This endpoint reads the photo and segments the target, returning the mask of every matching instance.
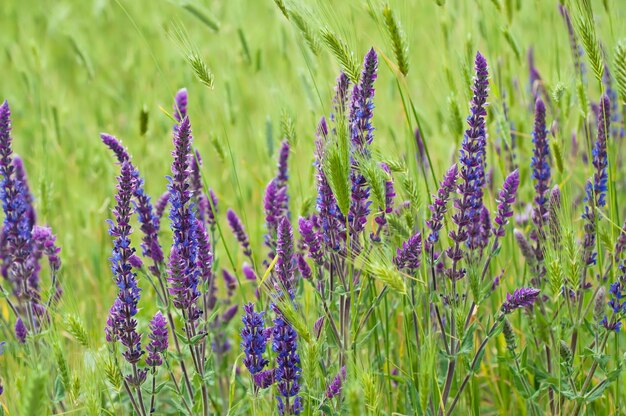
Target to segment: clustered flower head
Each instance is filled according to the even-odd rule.
[[[531,307],[537,299],[540,293],[540,290],[532,287],[528,287],[526,288],[520,288],[515,290],[512,294],[508,293],[505,302],[501,305],[501,310],[503,314],[509,314],[515,310],[521,308]]]
[[[343,366],[333,380],[328,386],[326,390],[325,394],[328,399],[331,399],[341,394],[343,383],[346,379],[346,368],[347,367]]]
[[[110,259],[112,271],[119,290],[117,298],[111,308],[105,331],[109,342],[119,341],[125,348],[123,355],[130,364],[136,364],[144,353],[141,346],[141,336],[137,331],[137,322],[135,318],[138,311],[137,305],[140,298],[140,289],[137,284],[136,275],[130,262],[135,250],[131,247],[130,238],[132,232],[130,221],[133,211],[131,200],[134,191],[135,183],[132,166],[128,160],[122,163],[117,186],[116,204],[113,210],[115,221],[109,221],[110,226],[109,233],[114,239],[114,248]]]
[[[159,310],[150,322],[150,335],[149,333],[150,342],[146,348],[148,352],[146,359],[146,363],[148,366],[155,367],[162,365],[162,354],[168,349],[168,336],[167,323],[165,318]]]
[[[200,295],[198,288],[199,279],[197,266],[198,244],[198,232],[196,219],[190,191],[190,170],[189,157],[192,139],[190,121],[186,116],[178,125],[174,135],[174,150],[172,154],[174,158],[172,165],[172,176],[169,181],[170,204],[171,208],[170,213],[171,228],[173,232],[173,242],[170,254],[168,272],[169,293],[175,307],[184,310],[189,320],[194,321],[200,316],[196,303]]]
[[[406,272],[412,273],[419,269],[421,263],[422,243],[421,234],[417,232],[401,245],[403,246],[397,249],[397,253],[393,260],[398,269],[408,271]]]
[[[494,221],[496,225],[494,233],[497,237],[504,237],[505,233],[505,227],[510,219],[513,215],[512,205],[515,203],[516,195],[519,184],[519,171],[515,170],[507,176],[497,199],[498,204],[496,217]]]
[[[237,215],[232,209],[228,209],[227,214],[227,218],[228,222],[244,253],[247,257],[251,257],[252,253],[250,246],[250,242],[247,234],[241,221]]]
[[[447,211],[447,207],[451,193],[454,191],[458,174],[458,168],[456,164],[453,164],[446,172],[438,190],[437,193],[434,197],[433,204],[429,206],[431,213],[430,219],[426,221],[426,224],[430,230],[430,232],[426,240],[426,248],[428,252],[432,246],[439,241],[439,232],[443,226],[444,215]]]
[[[243,363],[253,376],[260,372],[265,368],[269,361],[263,357],[268,339],[268,334],[265,328],[263,312],[255,312],[253,303],[249,303],[243,306],[245,313],[242,318],[243,326],[241,333],[242,342],[241,347],[245,355]]]

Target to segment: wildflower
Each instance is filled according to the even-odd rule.
[[[454,190],[458,174],[458,168],[456,164],[454,164],[446,172],[431,206],[429,206],[431,213],[430,219],[426,221],[426,224],[431,231],[428,236],[425,243],[427,251],[429,251],[439,239],[439,232],[443,226],[444,214],[445,216],[450,195]]]
[[[530,287],[527,288],[520,288],[515,290],[512,294],[508,293],[505,302],[501,305],[501,310],[503,314],[508,314],[519,308],[529,307],[532,306],[537,299],[541,290]]]
[[[533,155],[531,163],[532,173],[532,177],[535,182],[535,190],[536,194],[534,200],[535,206],[533,212],[532,218],[538,233],[542,235],[542,228],[548,212],[547,206],[549,195],[549,189],[551,174],[549,160],[550,162],[550,147],[547,139],[546,118],[546,112],[545,105],[542,99],[538,98],[535,104],[535,121],[533,133]]]
[[[277,316],[274,321],[273,334],[273,350],[277,355],[276,361],[275,378],[279,392],[282,397],[278,396],[278,410],[280,415],[291,414],[299,414],[301,410],[302,404],[301,399],[298,395],[300,388],[300,384],[299,380],[301,375],[300,358],[297,352],[297,335],[294,329],[285,319],[277,307],[273,304],[273,308]],[[282,402],[284,397],[287,402]]]
[[[312,271],[310,267],[301,253],[296,254],[296,260],[298,269],[303,279],[310,279],[312,275]]]
[[[282,217],[287,215],[286,204],[286,187],[280,185],[280,182],[278,178],[274,178],[269,183],[266,188],[264,200],[265,217],[267,232],[265,239],[266,244],[271,250],[275,249],[276,241],[276,235],[279,221]]]
[[[174,100],[173,113],[174,117],[178,123],[181,123],[184,118],[187,117],[188,95],[186,88],[181,88],[176,94]],[[174,130],[177,128],[178,124],[174,126]]]
[[[188,320],[194,322],[200,315],[195,303],[200,295],[198,288],[199,274],[197,267],[198,245],[198,234],[197,223],[189,189],[190,185],[190,176],[189,157],[192,139],[190,121],[186,116],[178,125],[174,135],[174,150],[172,154],[174,158],[171,169],[173,175],[169,178],[170,212],[171,227],[174,236],[169,261],[168,276],[169,290],[174,306],[185,311]]]
[[[237,215],[232,209],[228,209],[227,214],[227,219],[231,228],[243,250],[245,256],[250,257],[252,253],[248,236],[245,230],[241,221]]]
[[[326,390],[325,394],[328,399],[331,399],[341,394],[343,382],[346,380],[346,368],[347,367],[343,366],[333,380],[328,386]]]
[[[309,257],[313,259],[318,265],[323,265],[323,253],[320,241],[320,236],[316,231],[315,233],[313,222],[305,218],[300,217],[299,222],[299,230],[302,237],[305,245],[309,251]]]
[[[253,376],[262,371],[269,362],[262,356],[265,352],[268,339],[265,329],[263,316],[263,312],[258,313],[254,311],[254,304],[249,303],[244,306],[245,315],[241,318],[244,325],[241,332],[242,342],[241,347],[245,355],[244,364]]]
[[[277,250],[278,259],[275,268],[276,274],[278,278],[277,287],[279,291],[283,288],[288,292],[289,296],[293,299],[295,295],[294,266],[293,236],[291,226],[289,221],[287,218],[283,217],[278,225]]]
[[[258,373],[254,374],[253,379],[256,386],[262,389],[264,389],[269,387],[276,382],[275,375],[275,369],[268,369],[270,370],[259,371]]]
[[[246,280],[252,281],[256,281],[257,280],[257,276],[254,270],[248,263],[244,263],[242,266],[242,271]]]
[[[167,323],[165,318],[159,310],[150,322],[150,329],[151,333],[149,334],[150,342],[146,348],[148,355],[146,358],[146,365],[153,367],[160,366],[162,363],[162,354],[168,349],[168,336]]]
[[[140,296],[140,289],[137,284],[136,275],[133,270],[130,260],[135,251],[130,244],[130,236],[132,232],[130,221],[133,212],[131,201],[136,179],[133,175],[133,171],[131,163],[125,160],[122,164],[117,186],[116,205],[113,210],[115,221],[109,221],[110,226],[109,233],[114,239],[114,247],[110,260],[112,269],[119,291],[116,301],[111,309],[106,331],[107,338],[113,341],[119,340],[125,348],[123,355],[128,362],[134,365],[139,361],[143,352],[141,345],[141,335],[136,331],[137,323],[135,316],[138,312],[137,307]]]
[[[400,270],[406,270],[409,274],[420,268],[422,247],[421,234],[417,232],[402,244],[402,248],[398,248],[396,255],[393,261]]]
[[[513,216],[512,206],[515,202],[517,190],[519,185],[519,171],[515,170],[507,176],[503,184],[503,186],[496,201],[498,202],[497,213],[495,220],[495,228],[494,233],[496,237],[504,237],[505,233],[505,226],[508,224],[509,218]]]
[[[20,317],[18,317],[16,321],[15,328],[14,327],[16,337],[19,343],[25,343],[28,332],[28,331],[25,325]]]

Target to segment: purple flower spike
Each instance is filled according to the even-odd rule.
[[[302,237],[305,245],[309,251],[309,257],[313,259],[318,265],[323,265],[323,251],[321,246],[320,237],[321,237],[314,229],[313,222],[305,218],[300,217],[299,222],[299,230]]]
[[[475,60],[475,75],[473,87],[473,96],[470,109],[471,113],[467,120],[468,128],[465,132],[459,158],[461,165],[461,183],[458,190],[463,196],[462,203],[458,210],[467,211],[466,215],[469,222],[467,229],[470,249],[480,248],[480,218],[483,202],[483,189],[486,183],[485,169],[486,135],[486,126],[488,87],[488,69],[486,60],[478,51]]]
[[[350,115],[351,137],[353,146],[357,152],[365,152],[368,145],[372,143],[373,137],[373,127],[371,123],[374,106],[373,102],[374,92],[374,82],[377,78],[378,62],[378,58],[375,51],[372,47],[364,58],[363,68],[360,80],[353,88]]]
[[[141,348],[141,335],[136,331],[137,323],[135,316],[138,311],[137,306],[140,296],[140,289],[137,284],[136,276],[131,265],[131,259],[135,250],[131,246],[130,237],[132,230],[130,224],[131,216],[133,212],[131,200],[136,182],[130,162],[126,161],[122,164],[117,186],[118,192],[115,198],[117,202],[113,210],[115,221],[109,221],[110,226],[109,233],[114,239],[114,247],[110,260],[112,269],[119,291],[117,299],[111,310],[110,317],[111,325],[107,325],[106,335],[108,339],[118,339],[125,348],[123,355],[128,362],[134,365],[139,361],[143,352]]]
[[[503,314],[508,314],[519,308],[523,308],[532,306],[537,299],[541,290],[530,287],[526,288],[520,288],[515,290],[513,294],[507,294],[507,298],[505,302],[501,305],[501,310]]]
[[[293,236],[290,222],[287,218],[283,217],[280,222],[278,227],[277,250],[277,255],[278,257],[275,269],[278,280],[276,289],[280,292],[283,288],[288,292],[289,296],[293,299],[295,295],[295,279],[294,277],[295,265],[293,241]]]
[[[536,194],[534,199],[535,205],[532,217],[535,225],[540,235],[543,235],[543,225],[547,219],[548,210],[547,205],[549,197],[549,190],[551,177],[550,164],[550,147],[547,139],[546,118],[546,111],[544,103],[542,99],[538,98],[535,105],[535,121],[533,135],[533,142],[534,144],[532,162],[531,160],[532,176],[535,181],[535,190]]]
[[[344,365],[339,372],[334,378],[330,385],[327,388],[325,394],[328,399],[331,399],[341,394],[343,382],[346,380],[346,368]]]
[[[398,248],[396,256],[393,261],[400,270],[406,271],[409,273],[413,273],[419,268],[421,263],[422,245],[421,234],[418,232],[415,234],[402,244],[402,248]]]
[[[302,278],[307,280],[311,278],[312,276],[312,272],[311,268],[306,261],[303,255],[299,253],[298,253],[296,257],[297,257],[297,266]]]
[[[494,235],[499,238],[505,237],[505,226],[509,223],[509,218],[513,216],[512,205],[515,203],[517,190],[519,185],[519,172],[517,169],[508,175],[504,182],[503,186],[496,201],[498,202],[497,213],[495,220],[494,219],[495,225]]]
[[[257,280],[257,276],[255,271],[254,270],[248,263],[244,263],[242,266],[242,271],[246,280],[252,281],[256,281]]]
[[[168,349],[168,334],[167,323],[165,318],[159,310],[150,322],[150,329],[151,333],[149,334],[150,342],[146,348],[148,355],[146,358],[146,365],[153,367],[162,365],[162,354]]]
[[[245,315],[242,317],[243,327],[241,333],[242,342],[241,347],[245,355],[243,363],[253,376],[261,372],[269,362],[262,356],[265,352],[268,339],[263,318],[263,312],[258,313],[254,311],[254,304],[250,303],[244,306]]]
[[[15,334],[18,341],[18,342],[23,343],[22,344],[26,342],[26,338],[28,333],[28,331],[21,318],[18,317],[16,321],[15,328]]]
[[[282,217],[287,215],[286,202],[286,186],[281,186],[278,178],[273,178],[266,188],[264,200],[265,217],[266,223],[267,233],[265,238],[265,242],[268,247],[273,250],[275,249],[277,231],[279,222]]]
[[[22,184],[23,193],[24,201],[27,206],[27,210],[26,214],[29,221],[29,225],[32,229],[36,222],[36,212],[33,205],[34,199],[29,187],[28,180],[25,168],[22,159],[15,153],[13,160],[14,169],[16,182]]]
[[[234,293],[237,287],[237,281],[236,277],[227,270],[223,268],[222,273],[222,274],[224,281],[226,285],[227,291],[228,296],[231,297]]]
[[[111,135],[105,133],[101,133],[100,137],[103,143],[114,153],[120,164],[126,161],[130,160],[130,156],[127,150],[117,138]]]
[[[443,226],[444,216],[447,210],[447,206],[450,198],[450,194],[454,191],[458,174],[458,168],[456,164],[453,164],[448,170],[444,176],[433,202],[433,203],[429,208],[431,212],[431,216],[429,220],[426,221],[426,224],[431,230],[425,243],[427,251],[439,240],[439,232]]]
[[[288,175],[288,160],[290,148],[288,140],[283,140],[281,143],[277,167],[278,169],[278,173],[276,178],[278,187],[283,188],[287,186],[289,176]]]
[[[229,224],[239,243],[243,250],[244,254],[248,257],[252,256],[252,252],[250,248],[250,244],[248,236],[241,221],[237,215],[233,210],[229,208],[227,212],[227,219]]]
[[[268,388],[275,383],[275,369],[268,369],[270,370],[261,371],[253,375],[253,379],[256,386],[262,389]]]
[[[224,326],[228,324],[233,318],[236,314],[238,310],[238,305],[232,305],[222,314],[221,318],[221,322]]]
[[[6,243],[8,262],[9,279],[13,284],[15,293],[20,301],[24,300],[28,301],[31,295],[24,292],[33,272],[33,267],[28,260],[31,255],[32,249],[31,241],[32,217],[29,213],[31,207],[29,203],[29,193],[25,183],[19,180],[15,167],[12,146],[10,111],[8,104],[5,100],[0,107],[0,175],[2,179],[0,183],[0,198],[5,215],[3,229],[3,237]]]
[[[213,275],[213,256],[212,249],[209,237],[204,224],[199,220],[197,220],[198,238],[198,248],[197,267],[200,274],[200,278],[202,282],[211,282]]]
[[[170,196],[169,191],[165,191],[159,198],[156,203],[155,208],[155,213],[156,221],[155,223],[157,234],[160,229],[160,224],[169,201]]]
[[[181,88],[176,94],[174,100],[173,113],[174,117],[177,121],[179,123],[187,116],[188,98],[187,88]],[[176,126],[173,127],[176,128]]]
[[[59,256],[61,249],[56,244],[56,237],[52,232],[51,227],[35,226],[32,232],[33,242],[37,250],[47,256],[50,268],[53,273],[57,272],[61,266],[61,260]]]
[[[277,306],[273,305],[276,316],[273,329],[273,349],[277,356],[277,367],[275,371],[275,378],[278,385],[278,390],[282,398],[278,397],[278,410],[280,415],[291,414],[299,414],[301,407],[301,398],[297,396],[300,390],[300,385],[299,380],[301,375],[300,358],[297,352],[297,333],[283,317]],[[289,399],[296,397],[294,400],[283,403],[282,397]]]

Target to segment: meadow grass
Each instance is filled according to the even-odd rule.
[[[332,113],[333,87],[340,69],[356,82],[365,54],[373,47],[379,58],[373,124],[376,131],[371,153],[390,167],[399,201],[411,200],[410,218],[390,219],[390,234],[380,252],[351,262],[373,276],[362,291],[351,293],[353,317],[347,337],[354,352],[340,403],[319,400],[338,369],[316,365],[335,357],[336,344],[327,328],[326,342],[315,341],[313,323],[324,312],[313,285],[303,284],[298,297],[299,311],[284,312],[298,333],[306,414],[435,414],[440,408],[449,358],[439,346],[438,332],[421,330],[419,344],[413,341],[413,317],[430,315],[429,302],[439,302],[438,294],[428,292],[429,271],[426,256],[416,277],[397,272],[391,261],[396,248],[418,229],[426,237],[425,219],[444,172],[457,160],[469,107],[476,50],[486,56],[490,73],[486,163],[494,175],[485,190],[485,205],[493,214],[498,191],[509,171],[506,148],[515,142],[520,181],[514,212],[522,216],[535,194],[531,168],[534,97],[529,84],[528,52],[531,48],[546,99],[553,186],[559,184],[562,196],[561,242],[545,247],[547,275],[554,287],[546,291],[557,319],[542,322],[540,313],[509,315],[518,349],[512,354],[500,326],[492,331],[493,317],[509,292],[530,284],[534,272],[514,239],[514,226],[529,234],[533,224],[512,222],[487,270],[490,281],[502,272],[498,289],[478,307],[476,320],[458,341],[460,357],[451,392],[457,392],[466,374],[472,374],[454,412],[477,414],[573,414],[622,414],[626,411],[624,377],[617,371],[623,363],[623,334],[609,337],[605,353],[595,348],[603,336],[591,311],[580,328],[582,341],[571,364],[559,359],[559,340],[569,341],[571,320],[559,290],[566,281],[576,284],[585,184],[595,168],[581,159],[584,152],[590,160],[596,135],[590,103],[597,103],[605,89],[599,79],[606,63],[616,78],[621,124],[626,86],[617,84],[626,71],[623,48],[625,4],[617,0],[566,2],[584,51],[585,79],[576,71],[567,30],[556,0],[394,1],[132,1],[8,0],[0,8],[0,93],[11,105],[15,151],[24,159],[40,223],[49,225],[56,234],[63,262],[59,275],[64,297],[52,311],[50,327],[24,345],[14,340],[11,310],[2,302],[2,340],[6,340],[0,370],[4,392],[0,397],[1,412],[13,415],[62,414],[126,414],[132,410],[121,385],[120,354],[110,354],[103,331],[116,291],[109,261],[112,245],[105,220],[111,218],[119,166],[99,138],[100,131],[116,135],[127,146],[154,202],[166,189],[172,150],[172,96],[186,86],[195,145],[203,159],[202,178],[219,199],[215,262],[222,294],[221,268],[234,272],[239,282],[234,299],[240,309],[225,331],[233,347],[219,362],[211,355],[205,382],[211,389],[211,414],[272,414],[277,408],[271,392],[255,397],[239,346],[243,303],[255,300],[256,283],[245,280],[241,270],[245,258],[225,219],[227,207],[238,213],[248,233],[260,281],[266,256],[263,200],[266,184],[274,177],[281,140],[289,141],[289,206],[294,230],[299,216],[313,213],[317,194],[314,163],[315,133],[319,118]],[[608,204],[598,216],[598,269],[610,268],[607,280],[593,285],[608,288],[621,271],[609,261],[624,220],[621,140],[609,140]],[[143,275],[138,328],[145,333],[159,303]],[[171,387],[166,386],[157,414],[184,414]],[[600,367],[592,385],[610,384],[576,398],[592,364]],[[471,360],[488,333],[490,340],[475,368]],[[418,126],[428,154],[421,158],[414,133]],[[553,368],[546,369],[543,342],[549,344]],[[162,226],[161,242],[171,242],[171,230]],[[373,209],[384,196],[373,186]],[[578,133],[578,153],[572,148],[572,131]],[[370,182],[382,180],[374,163]],[[448,217],[442,235],[455,226]],[[133,243],[139,245],[138,223]],[[584,306],[594,303],[589,292]],[[51,284],[44,276],[44,291]]]

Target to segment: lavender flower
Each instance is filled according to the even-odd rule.
[[[52,232],[51,227],[34,226],[32,232],[33,244],[37,250],[47,256],[50,268],[53,273],[55,273],[61,268],[61,260],[59,256],[61,249],[56,244],[56,237]]]
[[[23,195],[25,204],[27,205],[27,216],[29,221],[29,225],[32,229],[36,222],[36,212],[33,205],[34,199],[29,187],[28,182],[27,176],[23,162],[21,158],[15,153],[13,160],[14,170],[15,174],[15,178],[17,182],[22,184],[24,194]]]
[[[598,125],[597,138],[592,152],[595,171],[592,180],[587,182],[586,191],[586,202],[585,211],[582,216],[585,223],[584,227],[585,233],[583,244],[583,252],[584,260],[588,266],[596,263],[597,254],[595,250],[596,232],[596,210],[606,205],[606,197],[608,178],[607,165],[608,167],[607,146],[607,131],[610,126],[610,102],[607,95],[603,95],[601,99],[601,109],[598,113]]]
[[[261,371],[253,375],[253,379],[256,386],[262,389],[268,388],[275,383],[275,369],[268,369],[270,370]]]
[[[25,184],[18,178],[15,169],[12,147],[10,109],[6,100],[0,107],[0,175],[3,179],[0,183],[0,198],[5,215],[2,233],[6,243],[8,266],[7,270],[9,281],[13,284],[15,294],[20,302],[30,302],[36,294],[31,292],[28,287],[34,265],[28,261],[32,251],[31,238],[32,224],[29,212],[32,208],[29,202],[29,192]]]
[[[264,200],[265,217],[267,232],[265,239],[265,243],[271,250],[275,250],[276,240],[276,235],[280,219],[287,214],[286,205],[286,186],[281,186],[279,178],[274,178],[269,183],[266,188]]]
[[[363,70],[361,75],[360,82],[354,86],[352,93],[352,99],[350,113],[351,140],[354,147],[357,152],[365,152],[367,145],[371,144],[373,139],[373,127],[371,123],[373,112],[374,82],[377,78],[378,58],[375,51],[372,47],[364,59]]]
[[[475,60],[475,68],[476,74],[472,89],[474,94],[471,103],[471,113],[467,120],[468,128],[465,132],[459,157],[461,167],[459,191],[463,196],[462,203],[457,208],[461,211],[467,211],[465,214],[470,222],[467,226],[470,250],[480,247],[480,215],[483,203],[483,190],[485,184],[486,123],[485,119],[487,114],[486,109],[488,93],[488,71],[486,59],[478,51]],[[463,234],[459,232],[456,236],[460,238]]]
[[[277,355],[277,367],[275,371],[275,379],[277,383],[279,392],[282,397],[277,397],[278,401],[278,411],[280,415],[293,414],[299,414],[302,407],[301,397],[297,396],[300,390],[300,384],[299,380],[301,375],[300,358],[297,352],[297,333],[285,319],[279,309],[274,304],[273,306],[276,316],[273,329],[273,350]],[[285,218],[281,224],[286,221]]]
[[[302,237],[305,245],[309,251],[309,257],[313,259],[319,266],[323,265],[323,252],[320,241],[320,235],[314,229],[313,222],[305,218],[300,217],[299,222],[299,230]]]
[[[420,131],[419,128],[416,128],[414,134],[415,139],[418,152],[417,151],[416,158],[418,162],[418,165],[422,165],[425,170],[429,168],[429,163],[425,148],[424,140]]]
[[[528,307],[532,306],[537,299],[541,290],[530,287],[526,288],[520,288],[515,290],[513,294],[508,293],[506,300],[501,306],[501,310],[503,314],[508,314],[512,312],[516,309]]]
[[[28,333],[28,331],[25,325],[20,317],[18,317],[16,321],[15,327],[14,329],[17,340],[22,344],[26,342],[26,338]]]
[[[514,235],[519,247],[522,254],[531,265],[536,261],[535,257],[534,250],[524,235],[520,230],[516,229],[514,231]]]
[[[498,202],[497,213],[495,220],[494,219],[495,225],[494,235],[498,238],[504,237],[505,233],[505,226],[509,223],[509,218],[513,216],[512,206],[515,202],[517,190],[519,185],[519,170],[515,170],[508,175],[503,184],[502,190],[500,191],[499,196],[496,200]]]
[[[269,362],[269,361],[262,356],[265,352],[268,339],[268,335],[265,330],[263,312],[258,313],[254,311],[254,304],[250,303],[244,305],[245,314],[242,318],[243,326],[241,333],[242,342],[241,347],[245,355],[243,363],[253,376],[261,372]]]
[[[242,266],[242,274],[243,272],[245,279],[251,281],[255,281],[257,280],[257,276],[254,270],[248,263],[244,263]]]
[[[277,167],[278,171],[276,178],[278,188],[286,188],[288,181],[288,160],[290,148],[289,143],[286,139],[281,142]]]
[[[386,218],[386,214],[389,214],[393,212],[393,205],[396,194],[395,191],[393,179],[390,169],[386,163],[380,163],[380,167],[386,174],[387,178],[385,181],[385,207],[380,207],[380,211],[382,211],[382,215],[376,217],[375,221],[381,226],[385,225],[387,221]],[[379,238],[376,236],[375,240]]]
[[[127,150],[118,139],[103,132],[100,136],[103,143],[113,151],[117,158],[120,164],[128,161],[131,165],[135,179],[134,197],[135,197],[135,207],[144,237],[142,243],[142,256],[152,259],[154,263],[150,270],[157,276],[159,273],[159,265],[164,261],[164,257],[162,249],[158,239],[158,233],[160,220],[160,216],[155,215],[150,198],[145,191],[143,178],[141,177],[138,169],[130,161],[130,156]]]
[[[402,248],[398,248],[395,258],[393,260],[399,270],[404,270],[412,274],[419,268],[421,263],[422,245],[421,234],[417,232],[402,244]]]
[[[444,214],[445,216],[450,195],[454,190],[458,174],[458,168],[456,164],[453,164],[448,170],[444,176],[433,202],[433,203],[429,208],[431,212],[431,215],[430,219],[426,221],[426,225],[431,229],[425,244],[427,251],[431,251],[431,247],[439,240],[439,232],[443,226]]]
[[[307,280],[311,278],[312,276],[312,271],[310,267],[301,253],[296,254],[296,260],[298,269],[302,278]]]
[[[332,382],[328,386],[326,390],[325,394],[328,399],[331,399],[341,394],[343,382],[346,380],[346,368],[344,365],[339,372],[334,378]]]
[[[227,270],[223,268],[222,273],[223,279],[226,285],[228,297],[232,297],[237,287],[237,281],[236,277]]]
[[[157,234],[160,229],[160,224],[169,201],[170,196],[169,191],[165,191],[158,199],[155,205],[155,215],[156,221],[155,223]]]
[[[168,276],[169,290],[174,306],[185,311],[188,320],[194,322],[199,316],[196,302],[200,294],[198,287],[199,282],[197,264],[198,246],[197,223],[189,189],[190,185],[190,176],[189,157],[192,139],[189,120],[186,116],[177,127],[173,141],[174,145],[172,169],[172,177],[168,178],[171,208],[170,213],[171,226],[174,236],[170,254]]]
[[[110,227],[109,232],[114,239],[114,246],[110,260],[112,269],[119,291],[117,299],[112,308],[106,328],[107,339],[119,340],[126,349],[123,353],[126,360],[133,365],[139,361],[143,352],[141,348],[141,335],[136,331],[137,323],[135,316],[138,312],[137,307],[140,296],[140,289],[137,284],[136,276],[130,263],[130,259],[135,250],[130,246],[130,236],[132,232],[130,221],[133,212],[131,202],[132,195],[136,184],[131,164],[126,160],[122,164],[117,186],[116,205],[113,210],[115,221],[109,220]]]
[[[280,222],[278,227],[277,248],[277,257],[278,257],[275,269],[278,280],[276,283],[276,288],[279,292],[283,289],[286,290],[290,297],[293,299],[295,295],[295,280],[294,273],[295,265],[293,241],[293,236],[290,222],[287,218],[283,217]]]
[[[535,206],[533,212],[532,218],[540,237],[543,235],[543,226],[547,218],[548,211],[547,207],[551,175],[550,166],[550,150],[547,138],[546,119],[546,111],[544,103],[539,97],[535,104],[535,120],[533,134],[533,142],[534,144],[532,162],[531,160],[532,176],[535,182],[535,190],[536,194],[534,200]],[[535,235],[535,240],[539,237]]]
[[[146,358],[146,365],[153,367],[156,367],[162,365],[162,354],[168,349],[168,334],[167,323],[165,318],[159,310],[150,322],[150,329],[151,333],[149,334],[150,342],[146,348],[148,355]]]
[[[231,228],[243,250],[244,254],[248,257],[252,256],[252,252],[250,248],[250,244],[248,236],[245,230],[241,221],[237,215],[233,210],[229,208],[227,212],[227,219]]]
[[[181,88],[176,94],[174,100],[173,113],[174,117],[178,123],[181,123],[183,119],[187,118],[188,94],[186,88]],[[175,130],[178,124],[174,126]]]

